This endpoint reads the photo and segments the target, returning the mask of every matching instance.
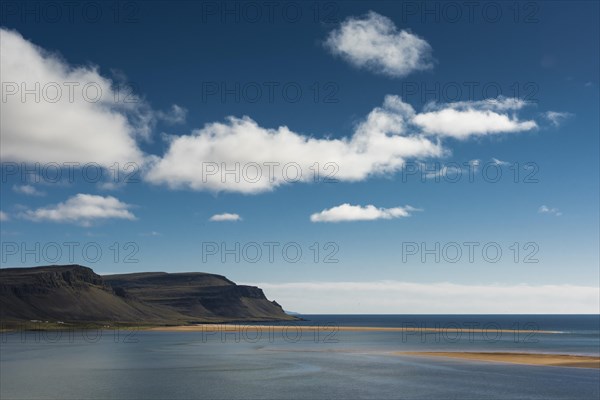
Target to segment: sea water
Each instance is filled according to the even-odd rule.
[[[400,355],[394,353],[408,351],[499,351],[594,355],[600,355],[600,316],[449,315],[302,315],[304,319],[284,329],[245,330],[225,331],[216,327],[198,332],[157,332],[116,329],[108,327],[100,330],[52,332],[16,332],[3,334],[0,343],[0,399],[6,399],[243,399],[360,399],[597,399],[600,395],[600,370],[592,369],[534,366]],[[406,331],[347,331],[336,328],[343,326],[380,327],[403,327]],[[300,330],[294,325],[305,325],[320,328]],[[520,335],[502,330],[521,329]]]

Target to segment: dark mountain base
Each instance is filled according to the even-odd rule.
[[[295,320],[295,316],[288,316],[276,302],[267,299],[260,288],[238,285],[222,276],[204,273],[144,273],[102,276],[96,274],[89,268],[77,265],[0,269],[0,320],[3,327],[21,324],[41,326],[82,325],[178,325],[218,322]]]

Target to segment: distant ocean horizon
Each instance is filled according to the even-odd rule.
[[[453,324],[475,323],[481,326],[491,324],[499,324],[502,329],[523,329],[526,324],[536,324],[539,330],[571,332],[578,331],[600,332],[600,314],[314,314],[294,313],[290,314],[304,319],[295,323],[302,324],[335,322],[341,326],[397,327],[401,327],[407,324],[418,323],[427,323],[444,325],[449,327]]]
[[[386,348],[416,351],[461,351],[545,353],[600,356],[600,314],[594,314],[424,314],[384,314],[380,315],[364,314],[295,314],[303,320],[291,322],[278,322],[271,325],[308,326],[319,326],[333,338],[343,338],[347,341],[352,338],[377,337],[374,343]],[[356,332],[336,331],[336,327],[353,327],[405,328],[408,332]],[[255,323],[259,325],[266,323]]]

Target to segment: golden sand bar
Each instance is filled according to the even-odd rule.
[[[397,327],[373,327],[351,326],[338,326],[334,324],[314,325],[259,325],[237,324],[199,324],[197,325],[169,326],[149,328],[150,331],[187,332],[212,332],[216,331],[229,332],[250,331],[261,330],[274,332],[285,331],[316,332],[314,331],[327,332],[339,331],[356,332],[409,332],[413,333],[430,332],[445,332],[488,333],[501,332],[530,334],[534,333],[545,334],[553,334],[562,333],[557,331],[496,329],[492,327],[487,329],[475,328],[459,328],[452,326],[436,328],[415,326]]]
[[[250,332],[259,330],[270,332],[300,332],[305,333],[316,332],[329,333],[341,331],[352,332],[406,332],[410,333],[437,332],[447,333],[452,332],[481,333],[503,332],[517,334],[529,334],[533,333],[546,334],[557,334],[561,331],[492,329],[446,327],[442,328],[433,328],[409,326],[405,327],[374,327],[323,325],[263,325],[233,324],[199,324],[193,325],[157,327],[146,329],[152,331],[181,332]],[[394,352],[390,354],[401,356],[442,357],[466,360],[517,364],[524,365],[550,366],[600,369],[600,357],[557,354],[519,353],[453,352]]]
[[[466,360],[506,363],[526,365],[547,366],[584,368],[591,368],[600,369],[600,357],[556,354],[518,353],[454,352],[396,352],[395,355],[403,355],[433,357],[442,357]]]

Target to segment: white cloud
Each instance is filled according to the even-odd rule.
[[[405,30],[398,30],[394,23],[388,18],[372,11],[361,17],[352,17],[341,23],[339,27],[331,32],[325,42],[326,46],[334,55],[338,55],[357,67],[368,68],[376,72],[395,77],[402,77],[414,71],[431,69],[433,65],[431,54],[431,46],[423,39]]]
[[[499,97],[475,101],[464,101],[442,104],[434,102],[429,103],[424,107],[423,112],[413,117],[413,123],[420,127],[425,133],[438,135],[442,137],[452,137],[458,139],[466,139],[472,136],[478,136],[492,134],[509,133],[532,130],[538,127],[537,123],[533,120],[520,121],[514,113],[532,104],[520,99],[500,96]],[[509,111],[513,111],[513,115],[508,115]]]
[[[339,138],[315,138],[294,132],[285,126],[274,129],[264,128],[249,117],[228,117],[225,123],[213,122],[189,135],[170,137],[169,149],[161,159],[157,157],[144,177],[147,181],[157,184],[165,184],[173,188],[190,188],[194,190],[225,191],[248,193],[260,193],[290,182],[311,182],[315,180],[315,165],[318,165],[321,177],[329,175],[340,181],[360,181],[374,175],[394,173],[409,159],[421,159],[441,156],[447,153],[438,136],[465,139],[471,136],[530,130],[538,126],[535,121],[518,121],[516,116],[510,117],[505,110],[515,111],[525,106],[524,101],[502,98],[486,101],[452,103],[444,105],[428,104],[426,113],[418,113],[398,96],[387,95],[381,107],[374,108],[356,128],[351,136]]]
[[[114,100],[116,95],[110,80],[100,75],[95,67],[71,67],[58,56],[50,53],[32,44],[15,31],[2,29],[0,37],[2,52],[1,62],[3,93],[3,114],[1,122],[2,145],[0,152],[3,161],[51,163],[74,162],[94,162],[107,167],[117,162],[132,162],[141,163],[143,156],[136,143],[135,136],[144,133],[148,128],[142,124],[135,124],[132,120],[142,121],[141,103],[136,102],[128,103]],[[24,95],[24,89],[37,93]]]
[[[107,191],[114,191],[119,189],[125,186],[126,182],[120,182],[104,181],[106,182],[102,182],[98,183],[98,187],[100,190]]]
[[[471,136],[525,131],[537,128],[535,121],[519,121],[516,117],[512,117],[489,110],[479,110],[474,108],[470,108],[465,110],[459,110],[452,108],[447,108],[437,111],[428,112],[416,115],[412,122],[419,126],[427,133],[442,136],[452,137],[458,139],[465,139]]]
[[[231,213],[224,213],[220,214],[216,214],[209,218],[209,221],[215,222],[234,221],[240,221],[241,217],[237,214]]]
[[[175,104],[169,112],[154,111],[140,98],[116,89],[114,82],[100,75],[95,67],[72,67],[59,57],[33,45],[16,32],[3,29],[0,37],[2,50],[1,65],[3,80],[3,112],[0,129],[2,142],[0,157],[5,161],[51,163],[78,162],[82,164],[94,162],[109,168],[118,162],[122,168],[129,161],[137,163],[144,179],[155,184],[164,184],[172,188],[249,193],[261,193],[291,182],[311,182],[328,178],[349,182],[364,180],[374,175],[394,174],[410,159],[422,160],[447,154],[440,138],[453,137],[464,139],[473,136],[533,129],[538,125],[533,121],[520,121],[514,114],[528,103],[502,97],[487,100],[444,104],[429,104],[420,114],[398,96],[386,95],[383,105],[372,110],[350,135],[319,138],[295,132],[285,126],[274,128],[263,127],[249,117],[228,117],[225,122],[211,122],[187,135],[170,137],[167,151],[161,156],[143,154],[137,141],[149,139],[152,128],[158,118],[173,123],[184,122],[186,110]],[[398,32],[389,20],[373,12],[362,19],[349,19],[336,32],[343,38],[347,29],[356,29],[366,36],[362,41],[372,40],[383,49],[391,39],[410,38],[420,44],[419,39],[405,32]],[[38,82],[42,87],[40,96],[55,96],[53,90],[46,91],[42,88],[53,81],[61,88],[62,96],[56,103],[45,100],[37,102],[30,93],[22,102],[20,84],[33,89]],[[85,101],[83,87],[90,83],[101,89],[102,95],[98,102]],[[400,62],[395,57],[405,43],[392,45],[387,66]],[[100,188],[108,191],[119,187],[114,184],[99,183]],[[70,99],[69,82],[74,83],[74,97]]]
[[[32,196],[43,196],[46,194],[43,192],[38,190],[32,185],[13,185],[12,189],[17,193],[19,193]]]
[[[10,219],[8,215],[8,214],[3,211],[0,211],[0,221],[5,222],[3,221],[8,221]]]
[[[447,283],[416,283],[397,281],[377,281],[375,282],[308,282],[286,283],[248,283],[261,287],[269,298],[274,298],[287,309],[309,314],[313,313],[334,314],[430,314],[450,313],[459,314],[501,314],[517,312],[523,314],[555,314],[600,313],[600,306],[598,300],[600,288],[591,286],[557,285],[532,285],[526,284],[504,285],[474,285]]]
[[[561,216],[562,214],[558,208],[552,208],[545,205],[543,205],[539,207],[538,212],[539,213],[549,214],[557,216]]]
[[[186,187],[196,190],[231,191],[246,193],[257,193],[271,190],[278,186],[291,182],[312,182],[315,178],[315,163],[318,163],[321,176],[329,176],[342,181],[362,181],[371,175],[393,172],[399,169],[408,158],[439,157],[444,153],[440,143],[418,134],[409,133],[407,126],[415,110],[396,96],[386,96],[383,106],[373,109],[364,121],[357,126],[352,136],[337,139],[315,138],[294,132],[285,126],[274,129],[264,128],[248,117],[239,118],[229,117],[225,123],[210,123],[186,136],[172,137],[167,153],[154,164],[145,177],[148,181],[158,184],[166,184],[173,188]],[[238,170],[237,175],[225,172]]]
[[[426,112],[443,110],[448,108],[458,110],[465,111],[470,109],[489,110],[500,112],[519,110],[531,104],[524,100],[516,98],[509,98],[501,95],[496,98],[490,98],[482,100],[472,101],[461,101],[449,103],[443,103],[431,102],[425,105],[424,110]]]
[[[544,114],[544,117],[549,121],[556,127],[560,126],[566,119],[573,116],[573,114],[566,112],[561,112],[549,111]]]
[[[357,221],[370,221],[380,219],[392,219],[411,216],[410,212],[418,210],[409,206],[404,207],[384,208],[378,208],[372,205],[363,206],[357,205],[351,205],[347,203],[312,214],[309,219],[313,222],[334,222]]]
[[[1,139],[0,156],[4,162],[47,163],[96,163],[106,168],[133,163],[143,167],[147,157],[139,147],[138,141],[150,139],[152,131],[158,119],[172,124],[185,122],[187,110],[175,104],[167,111],[155,111],[123,81],[122,73],[113,80],[101,75],[96,66],[72,66],[60,56],[35,45],[13,30],[0,29],[0,45],[2,52],[0,67],[2,74],[2,118],[0,122]]]
[[[467,173],[473,173],[478,171],[482,161],[478,159],[472,159],[465,163],[461,164],[454,163],[440,166],[437,162],[431,165],[423,163],[420,164],[420,170],[425,173],[421,175],[426,179],[432,179],[438,182],[442,179],[459,179],[463,173],[463,166],[468,168]]]
[[[157,237],[162,235],[159,232],[155,231],[148,231],[150,232],[145,232],[140,234],[140,236],[151,237]]]
[[[117,198],[110,196],[105,197],[96,195],[84,194],[77,194],[64,202],[54,205],[33,210],[27,210],[21,213],[20,216],[29,220],[37,222],[45,221],[63,223],[73,223],[85,226],[90,226],[95,220],[116,219],[134,220],[135,216],[129,211],[131,205],[121,202]]]
[[[501,166],[511,165],[509,164],[511,163],[504,161],[500,160],[496,158],[492,158],[491,161],[494,165]]]
[[[188,110],[180,106],[173,104],[171,108],[168,112],[160,111],[157,112],[157,117],[171,124],[180,124],[185,122]]]
[[[474,170],[477,170],[481,164],[481,160],[477,159],[473,159],[469,161],[468,160],[468,164],[473,167]]]

